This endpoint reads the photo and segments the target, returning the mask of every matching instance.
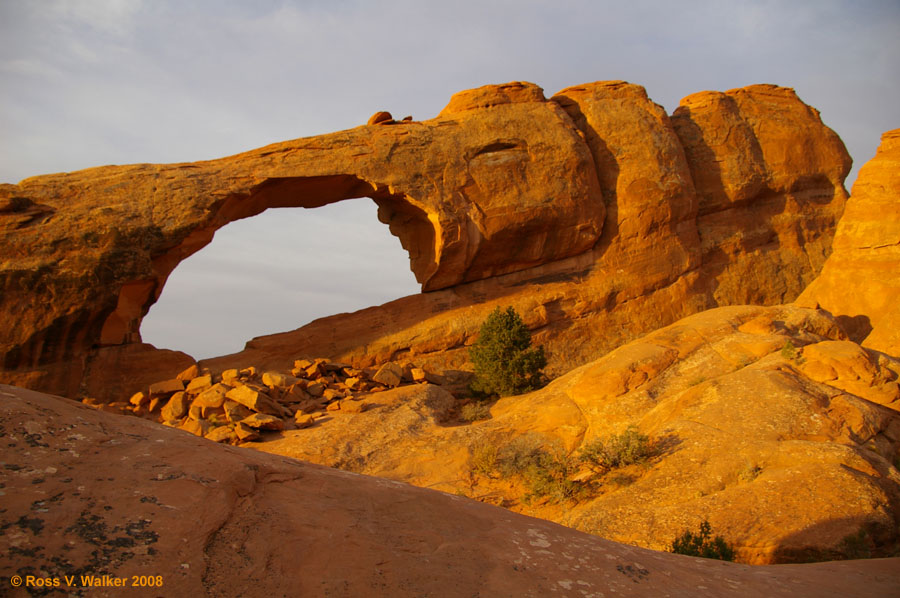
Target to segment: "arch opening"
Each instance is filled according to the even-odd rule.
[[[160,296],[140,325],[140,338],[158,347],[183,351],[198,359],[220,356],[243,350],[244,344],[253,337],[295,329],[319,317],[361,309],[420,291],[410,269],[412,254],[408,256],[375,217],[376,206],[367,199],[340,201],[331,193],[312,198],[308,186],[299,194],[296,183],[278,181],[256,191],[242,207],[245,215],[234,211],[224,216],[231,222],[217,230],[212,242],[177,265],[170,275]],[[337,194],[340,200],[365,189],[348,187]],[[403,200],[388,198],[374,201],[401,208]],[[289,209],[297,206],[318,208],[314,210]],[[362,183],[373,196],[372,187]],[[412,219],[421,222],[421,214]]]

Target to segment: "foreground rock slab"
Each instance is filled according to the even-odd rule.
[[[133,576],[159,576],[162,588],[43,588],[44,595],[105,596],[224,596],[247,595],[355,596],[598,596],[616,594],[635,596],[808,596],[812,597],[893,596],[900,592],[900,559],[757,567],[684,557],[625,546],[455,496],[212,443],[138,419],[113,416],[59,398],[0,385],[0,419],[5,445],[0,575],[8,596],[31,596],[35,588],[7,586],[12,575],[55,580],[107,575],[130,584]]]

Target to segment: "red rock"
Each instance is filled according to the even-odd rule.
[[[295,414],[294,420],[295,426],[299,429],[310,427],[315,424],[316,419],[315,415],[302,412],[298,410]]]
[[[107,365],[122,347],[138,346],[140,322],[178,262],[208,243],[217,228],[272,207],[313,207],[368,194],[379,204],[379,215],[409,252],[413,272],[428,294],[320,323],[283,337],[254,340],[236,361],[287,371],[291,356],[329,351],[328,358],[362,366],[390,361],[399,350],[427,368],[458,369],[465,365],[465,348],[488,313],[499,304],[515,306],[532,329],[540,329],[551,358],[550,373],[560,373],[642,333],[709,306],[747,301],[747,287],[755,288],[753,299],[767,304],[791,299],[824,259],[842,199],[840,184],[847,158],[838,140],[794,94],[768,85],[730,91],[737,113],[724,105],[670,119],[639,87],[621,82],[600,82],[569,88],[548,100],[535,84],[516,82],[460,92],[435,119],[391,127],[371,126],[277,144],[219,160],[190,164],[107,167],[27,179],[18,185],[0,185],[0,201],[9,208],[0,213],[0,284],[16,286],[25,276],[36,293],[25,301],[0,296],[0,379],[75,396],[82,390],[104,398],[131,395],[133,380]],[[746,140],[757,139],[765,168],[764,185],[786,199],[779,204],[742,186],[736,203],[709,199],[704,207],[728,206],[727,211],[700,213],[691,173],[706,164],[691,143],[704,138],[705,124],[741,117]],[[716,154],[721,163],[745,162],[751,174],[763,167],[740,143],[731,154]],[[147,347],[142,358],[180,360]],[[696,125],[697,135],[679,134],[678,122]],[[753,229],[750,249],[733,241]],[[720,239],[727,255],[717,254],[709,239]],[[709,181],[704,178],[697,187],[707,194]],[[109,377],[121,377],[114,393]],[[784,148],[809,148],[792,154]]]
[[[244,385],[232,389],[226,392],[226,397],[245,406],[250,409],[259,413],[280,416],[284,414],[284,408],[279,405],[267,395],[248,386]]]
[[[0,420],[34,423],[44,445],[30,446],[19,436],[4,448],[4,460],[19,467],[5,470],[4,520],[24,522],[0,536],[4,578],[33,569],[54,578],[94,569],[98,553],[108,560],[103,568],[112,576],[159,575],[165,585],[145,594],[173,596],[226,595],[317,595],[387,597],[406,595],[562,596],[574,591],[639,598],[663,596],[802,596],[810,598],[892,596],[900,585],[900,558],[754,567],[686,557],[631,547],[453,495],[334,470],[253,451],[237,451],[138,419],[118,417],[79,407],[76,403],[3,385]],[[106,534],[84,537],[85,521]],[[6,588],[10,597],[28,596],[27,588]]]
[[[142,391],[137,392],[129,400],[130,403],[135,406],[141,406],[149,403],[149,398],[147,394]]]
[[[200,374],[199,366],[197,364],[193,364],[178,374],[176,378],[187,382],[199,376]]]
[[[228,426],[218,426],[212,428],[206,433],[205,438],[214,442],[221,443],[230,443],[237,440],[238,437],[234,430]]]
[[[274,388],[278,387],[285,388],[289,387],[301,381],[298,378],[277,372],[270,372],[272,371],[263,373],[262,378],[262,383],[270,388]]]
[[[401,385],[403,373],[399,365],[393,362],[389,362],[382,365],[372,377],[373,381],[386,386],[395,387]]]
[[[367,125],[387,124],[393,122],[393,118],[390,112],[380,111],[373,114],[368,120]]]
[[[278,431],[284,429],[284,423],[280,418],[270,415],[259,413],[255,413],[240,421],[242,422],[239,422],[251,428],[259,430],[273,430]]]
[[[190,400],[184,392],[178,392],[173,394],[161,411],[161,416],[164,421],[172,421],[177,420],[183,417],[187,414],[190,404]]]
[[[242,442],[251,442],[259,440],[261,437],[258,432],[249,426],[241,422],[237,422],[234,429],[236,437]]]
[[[185,389],[188,393],[196,394],[204,391],[212,386],[212,377],[209,373],[202,376],[198,376],[190,380]]]
[[[175,379],[158,382],[150,385],[149,390],[149,396],[159,396],[170,395],[184,390],[185,386],[182,380]]]
[[[227,393],[232,390],[232,387],[223,383],[217,383],[201,393],[194,399],[193,404],[199,407],[217,408],[222,407],[226,399]]]
[[[884,133],[875,157],[861,168],[834,238],[834,253],[828,258],[821,273],[796,301],[798,305],[810,307],[818,306],[834,314],[854,340],[865,346],[900,357],[900,273],[900,167],[900,128]]]

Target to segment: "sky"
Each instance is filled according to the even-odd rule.
[[[271,143],[359,126],[379,109],[421,120],[436,116],[456,91],[522,79],[542,86],[548,97],[564,87],[597,80],[622,79],[645,86],[650,97],[671,113],[682,97],[703,90],[724,90],[756,83],[773,83],[795,88],[801,99],[820,110],[823,121],[841,136],[854,160],[848,189],[861,165],[874,155],[882,131],[900,127],[900,0],[683,0],[679,1],[529,0],[431,2],[427,0],[277,0],[0,0],[0,182],[16,182],[29,176],[109,164],[182,162],[222,157]],[[223,227],[209,246],[179,264],[141,327],[144,340],[159,347],[182,350],[199,359],[238,351],[253,336],[294,329],[318,317],[360,309],[419,291],[399,242],[377,218],[374,203],[364,197],[312,210],[273,210]]]

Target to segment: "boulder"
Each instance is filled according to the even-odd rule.
[[[212,377],[209,373],[205,375],[196,377],[190,380],[185,389],[188,393],[196,394],[204,391],[208,388],[212,386]]]
[[[253,413],[249,408],[242,404],[232,400],[224,400],[223,409],[229,422],[236,423],[248,417]]]
[[[277,417],[270,415],[259,413],[254,413],[239,422],[251,428],[258,430],[270,430],[279,431],[284,429],[284,421]]]
[[[272,371],[268,371],[262,374],[262,383],[270,388],[287,388],[300,382],[299,378],[289,375]]]
[[[222,407],[226,399],[227,393],[232,390],[232,387],[223,383],[218,383],[201,392],[194,400],[192,404],[202,407],[217,408]]]
[[[185,385],[183,381],[178,379],[173,379],[154,383],[149,386],[149,397],[158,396],[163,396],[170,395],[185,389]]]
[[[242,385],[232,389],[226,393],[226,397],[258,413],[280,416],[284,414],[285,410],[267,395],[260,391],[246,385]]]
[[[187,414],[190,403],[189,397],[183,392],[175,392],[162,409],[161,414],[162,421],[172,421],[177,420],[183,417]]]
[[[230,443],[237,441],[238,437],[235,431],[230,426],[215,426],[206,433],[205,438],[214,442],[223,443]]]
[[[397,364],[393,362],[388,362],[381,366],[372,377],[373,381],[386,386],[393,387],[399,386],[403,379],[403,372],[401,367]]]

